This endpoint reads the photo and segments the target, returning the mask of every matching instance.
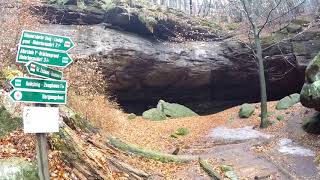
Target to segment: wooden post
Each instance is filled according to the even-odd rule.
[[[36,133],[36,137],[37,143],[36,147],[37,153],[38,172],[38,173],[40,180],[50,180],[49,168],[48,159],[48,154],[47,141],[47,137],[45,133]],[[46,105],[42,104],[37,104],[34,106],[39,107],[43,107]]]

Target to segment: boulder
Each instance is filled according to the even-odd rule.
[[[276,108],[278,110],[284,110],[289,108],[300,101],[300,95],[296,93],[294,94],[293,94],[289,96],[287,96],[283,98],[277,103]]]
[[[290,23],[286,28],[288,33],[296,33],[301,31],[302,30],[302,26],[298,24],[292,23]]]
[[[308,66],[305,73],[306,79],[305,83],[302,88],[300,95],[302,95],[300,97],[302,105],[306,107],[311,108],[319,109],[320,107],[320,59],[320,53],[319,53]]]
[[[167,116],[171,118],[177,118],[186,117],[197,116],[199,115],[190,109],[182,105],[174,103],[169,103],[162,100],[160,100],[157,105],[157,109],[162,112]]]
[[[246,104],[241,105],[239,112],[239,117],[242,118],[246,118],[250,117],[253,113],[255,109],[254,105],[249,104],[245,103]]]
[[[0,179],[7,180],[35,180],[39,179],[37,172],[37,169],[35,165],[23,159],[19,158],[12,158],[8,159],[1,159],[0,162]]]
[[[131,112],[128,116],[128,119],[131,120],[135,119],[137,117],[136,114],[132,113]]]
[[[305,118],[303,124],[303,128],[306,132],[314,134],[320,134],[320,114],[318,113],[317,113],[311,117],[309,117]]]
[[[166,115],[163,112],[156,108],[153,108],[148,110],[144,112],[143,111],[142,117],[145,119],[155,121],[161,121],[166,119]]]

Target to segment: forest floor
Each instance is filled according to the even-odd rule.
[[[221,165],[229,165],[233,167],[240,179],[251,179],[255,178],[262,179],[320,179],[319,172],[317,168],[316,158],[320,149],[320,145],[319,136],[311,135],[304,132],[301,126],[303,118],[313,113],[313,111],[305,108],[298,104],[287,110],[275,110],[276,102],[269,102],[268,104],[270,115],[269,119],[274,123],[266,129],[259,129],[259,104],[255,104],[256,108],[254,115],[247,119],[242,119],[238,118],[239,106],[234,107],[212,115],[167,120],[158,122],[145,120],[139,117],[132,120],[126,119],[119,119],[119,124],[122,128],[115,128],[111,131],[109,127],[105,127],[105,130],[129,144],[134,144],[145,149],[162,152],[171,153],[179,147],[179,155],[185,155],[195,160],[185,164],[167,163],[163,163],[145,158],[128,154],[119,155],[119,158],[129,164],[150,174],[153,174],[151,179],[210,179],[200,167],[197,160],[198,156],[208,160],[219,173]],[[30,161],[35,159],[34,139],[32,135],[25,135],[20,129],[10,134],[0,141],[0,158],[5,158],[13,156],[23,157],[29,159]],[[76,179],[72,172],[72,168],[68,166],[59,159],[59,152],[50,150],[50,170],[52,179]],[[190,134],[176,138],[170,136],[180,127],[189,128]],[[276,120],[279,115],[285,116],[283,120]]]

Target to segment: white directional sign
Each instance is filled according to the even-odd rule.
[[[48,133],[59,132],[59,108],[51,107],[25,107],[23,113],[23,118],[24,132],[27,133]]]

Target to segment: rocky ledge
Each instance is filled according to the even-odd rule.
[[[154,104],[160,99],[182,103],[198,101],[233,101],[237,100],[244,101],[257,101],[259,97],[258,68],[251,51],[243,44],[230,38],[210,32],[202,34],[201,38],[206,40],[200,41],[185,41],[181,42],[163,41],[169,38],[163,38],[159,41],[167,32],[158,31],[155,27],[152,37],[139,30],[126,29],[138,27],[131,24],[134,18],[128,23],[118,25],[108,21],[108,13],[100,14],[95,11],[85,13],[74,10],[70,11],[70,6],[59,8],[51,5],[45,18],[51,23],[43,24],[42,29],[45,32],[70,36],[78,45],[70,52],[74,55],[81,55],[80,61],[88,61],[95,58],[103,72],[109,88],[121,103],[148,101]],[[280,98],[295,92],[299,92],[304,82],[304,70],[319,49],[320,45],[319,26],[316,26],[288,41],[283,42],[265,49],[264,54],[268,92],[270,99]],[[172,35],[169,39],[189,38],[198,37],[198,34],[191,34],[187,32],[180,36]],[[55,16],[58,20],[59,24],[52,19],[47,18]],[[112,29],[104,23],[111,23]],[[214,41],[207,40],[211,36]],[[122,30],[114,29],[119,26]],[[140,28],[146,27],[144,23]],[[78,17],[73,19],[71,15]],[[122,16],[123,12],[117,15]]]

